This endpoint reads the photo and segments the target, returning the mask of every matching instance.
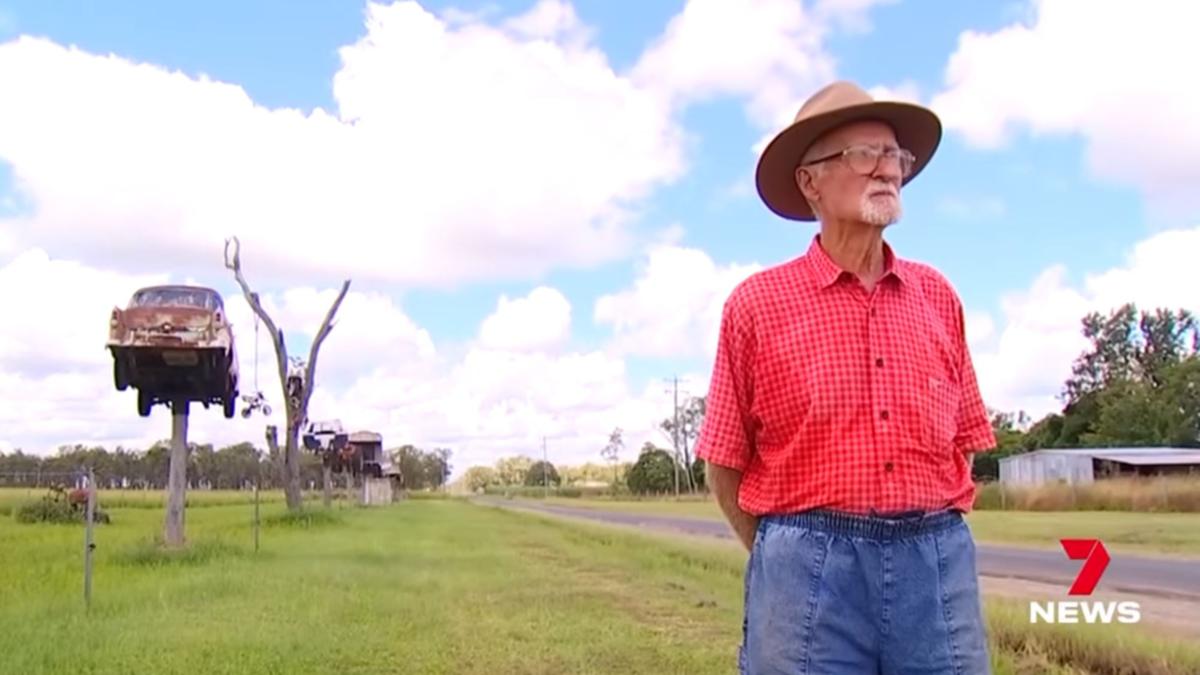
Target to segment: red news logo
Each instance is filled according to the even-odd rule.
[[[1098,582],[1106,569],[1111,559],[1106,549],[1101,541],[1097,539],[1061,539],[1060,543],[1069,558],[1073,560],[1083,559],[1085,561],[1068,593],[1072,595],[1091,595]]]
[[[1116,621],[1123,623],[1136,623],[1140,621],[1140,604],[1130,601],[1117,602],[1053,601],[1042,603],[1030,602],[1030,622],[1036,624],[1039,620],[1049,623],[1110,623]],[[1074,581],[1068,591],[1068,595],[1083,596],[1091,595],[1112,559],[1100,539],[1061,539],[1060,543],[1069,560],[1084,560]]]

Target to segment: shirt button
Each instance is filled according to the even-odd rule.
[[[869,311],[869,315],[872,317],[876,316],[876,310],[875,308],[871,308]]]
[[[888,420],[889,418],[889,412],[886,410],[884,410],[880,412],[880,418],[883,420]]]
[[[884,364],[884,362],[882,358],[877,358],[875,361],[875,365],[880,368],[882,368]]]
[[[893,463],[891,462],[886,462],[884,466],[885,471],[889,473],[893,471]]]

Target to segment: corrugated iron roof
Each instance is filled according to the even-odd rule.
[[[1200,465],[1200,451],[1185,452],[1145,453],[1102,452],[1091,455],[1098,459],[1135,465],[1180,465],[1195,464]]]
[[[376,432],[364,431],[358,431],[350,434],[348,440],[352,443],[382,443],[382,435]]]
[[[1164,447],[1142,447],[1122,448],[1115,447],[1111,448],[1061,448],[1043,449],[1001,458],[1000,463],[1022,457],[1046,455],[1058,455],[1085,456],[1098,459],[1136,465],[1173,465],[1200,464],[1200,449]]]
[[[1041,453],[1061,453],[1084,454],[1094,454],[1102,452],[1108,453],[1115,452],[1123,454],[1164,454],[1200,452],[1200,449],[1164,446],[1152,446],[1150,447],[1107,447],[1085,448],[1047,448],[1034,451]]]

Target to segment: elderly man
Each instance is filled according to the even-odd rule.
[[[708,483],[729,522],[750,553],[746,571],[745,620],[739,658],[742,673],[916,674],[987,673],[989,664],[976,572],[974,542],[963,517],[973,504],[972,453],[994,447],[995,441],[967,348],[962,305],[950,283],[931,267],[897,257],[882,235],[901,216],[900,189],[927,165],[942,137],[939,119],[923,107],[896,102],[878,102],[852,83],[837,82],[816,93],[764,151],[756,174],[760,195],[771,210],[784,218],[821,223],[805,254],[748,277],[727,298],[697,454],[708,462]]]

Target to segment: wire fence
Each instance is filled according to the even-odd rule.
[[[0,472],[0,517],[11,515],[20,520],[20,509],[54,506],[68,510],[83,522],[82,580],[85,611],[91,611],[94,556],[97,546],[95,524],[105,518],[98,510],[98,493],[101,489],[90,466],[70,471]],[[252,527],[255,554],[259,552],[261,520],[260,501],[261,487],[256,484],[252,488],[253,506]],[[163,490],[137,490],[158,505],[164,504],[166,497]],[[122,506],[132,506],[127,502]]]
[[[34,497],[39,491],[43,491],[41,498],[46,500],[67,499],[68,508],[75,509],[78,504],[79,492],[82,490],[84,531],[83,544],[83,591],[85,611],[90,611],[92,595],[93,560],[95,548],[94,526],[96,518],[96,493],[94,473],[87,467],[67,472],[36,472],[34,487],[26,488]],[[28,485],[28,472],[0,472],[0,488],[10,482]],[[66,489],[72,489],[71,493],[67,494]]]

